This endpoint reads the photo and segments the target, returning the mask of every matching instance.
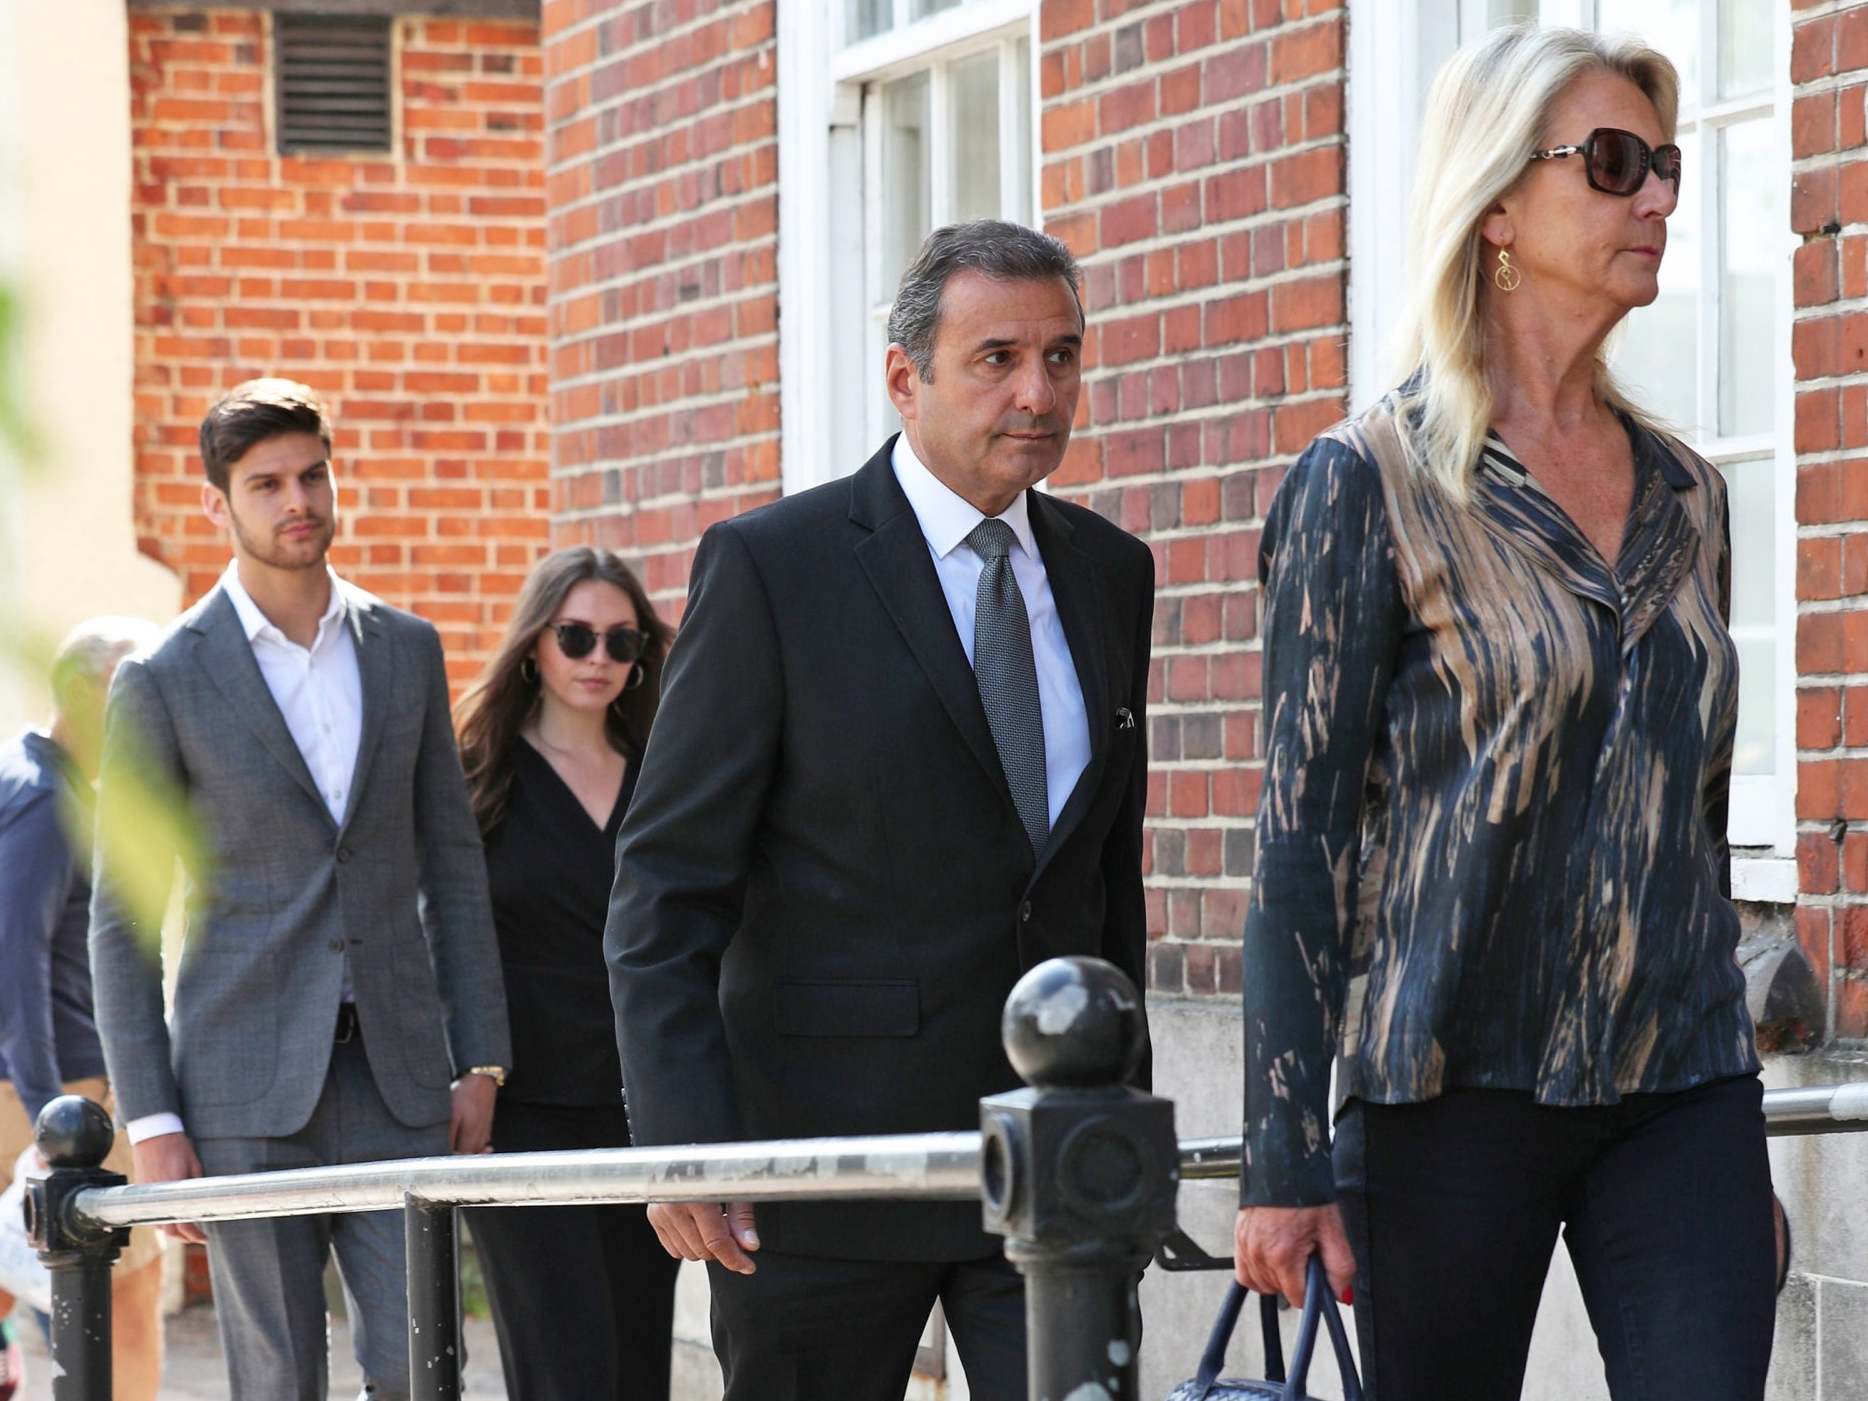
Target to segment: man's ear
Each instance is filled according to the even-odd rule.
[[[915,421],[918,409],[917,391],[921,383],[921,377],[907,351],[897,342],[888,347],[885,360],[885,389],[904,422]]]
[[[209,520],[219,528],[226,529],[231,525],[231,514],[226,495],[221,489],[210,482],[204,482],[202,488],[202,510]]]

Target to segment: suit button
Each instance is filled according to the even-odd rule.
[[[1019,911],[1019,919],[1021,923],[1029,924],[1032,917],[1032,906],[1031,901],[1027,900],[1021,903]]]
[[[351,852],[349,848],[341,845],[336,851],[335,856],[336,861],[340,864],[347,863],[351,857]]]
[[[333,951],[341,954],[344,950],[344,941],[340,938],[333,938],[329,944],[329,948]]]

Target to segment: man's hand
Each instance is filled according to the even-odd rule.
[[[203,1171],[187,1134],[178,1132],[154,1136],[132,1146],[133,1180],[139,1183],[154,1183],[183,1180],[203,1176]],[[162,1232],[192,1243],[206,1244],[206,1235],[197,1223],[177,1222],[160,1226]]]
[[[1331,1291],[1340,1301],[1349,1302],[1355,1266],[1338,1206],[1331,1204],[1315,1208],[1247,1207],[1240,1210],[1235,1223],[1235,1276],[1242,1285],[1261,1294],[1281,1293],[1293,1306],[1301,1307],[1305,1299],[1307,1262],[1313,1254],[1320,1254]]]
[[[728,1203],[651,1203],[646,1214],[667,1252],[674,1258],[699,1261],[711,1259],[740,1274],[752,1274],[757,1267],[745,1252],[759,1250],[752,1203],[743,1201]]]
[[[451,1152],[458,1154],[476,1154],[490,1151],[497,1085],[491,1077],[470,1072],[455,1082],[452,1090],[449,1143]]]

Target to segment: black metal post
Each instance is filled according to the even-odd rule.
[[[25,1206],[27,1231],[50,1275],[52,1300],[50,1342],[53,1361],[52,1392],[54,1401],[111,1401],[113,1383],[111,1341],[111,1267],[128,1241],[129,1231],[88,1223],[73,1208],[73,1194],[84,1188],[122,1185],[126,1178],[100,1169],[115,1137],[110,1116],[99,1106],[76,1095],[59,1096],[44,1107],[37,1121],[34,1142],[51,1170],[47,1177],[28,1184]]]
[[[1099,959],[1075,957],[1047,961],[1022,978],[1007,1001],[1001,1030],[1010,1061],[1031,1088],[982,1100],[982,1190],[986,1230],[1006,1236],[1006,1255],[1026,1279],[1030,1401],[1136,1396],[1140,1318],[1135,1287],[1158,1241],[1174,1228],[1179,1159],[1171,1102],[1124,1085],[1137,1066],[1146,1038],[1141,996],[1119,969]]]
[[[460,1401],[462,1354],[457,1227],[457,1213],[452,1205],[433,1202],[411,1195],[406,1198],[405,1219],[409,1314],[410,1393],[414,1401]]]

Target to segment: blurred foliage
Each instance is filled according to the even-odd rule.
[[[97,849],[116,878],[114,888],[156,957],[178,857],[201,879],[203,846],[184,797],[154,766],[132,760],[117,767],[112,777],[116,793],[93,833]],[[0,511],[17,508],[27,477],[46,472],[43,439],[26,411],[21,377],[23,305],[16,288],[0,281]],[[16,590],[0,586],[0,662],[25,676],[49,678],[56,643],[19,615]],[[75,705],[65,719],[74,747],[93,756],[102,751],[101,710],[93,716]],[[0,552],[8,549],[8,534],[0,531]],[[8,562],[0,557],[0,579],[6,578]],[[73,560],[72,568],[83,568],[83,560]]]

